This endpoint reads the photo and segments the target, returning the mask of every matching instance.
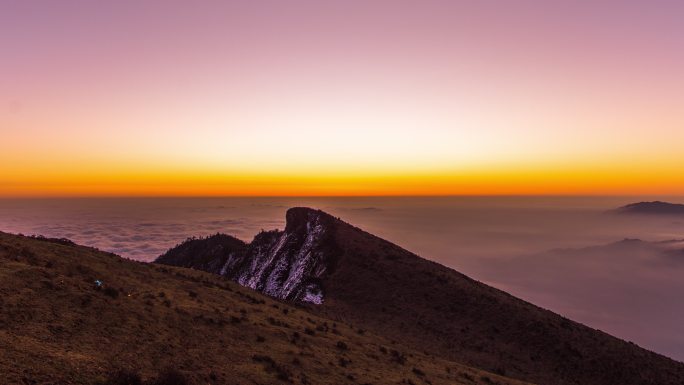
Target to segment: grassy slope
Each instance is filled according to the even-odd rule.
[[[72,246],[0,233],[0,372],[4,375],[2,384],[91,384],[101,379],[114,368],[129,368],[139,371],[145,377],[153,376],[160,369],[171,366],[183,371],[195,384],[264,384],[292,382],[318,384],[391,384],[406,383],[425,384],[523,384],[411,350],[400,343],[387,340],[354,327],[316,316],[305,309],[276,301],[214,275],[187,269],[143,264],[81,246]],[[93,287],[96,278],[119,293],[117,298]],[[402,365],[392,352],[401,352],[407,359]]]

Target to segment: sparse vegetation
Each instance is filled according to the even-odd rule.
[[[149,383],[151,385],[189,385],[188,381],[185,376],[180,372],[172,368],[167,368],[160,373],[154,380]]]
[[[268,372],[273,372],[276,374],[276,378],[283,381],[288,381],[292,375],[290,371],[284,366],[280,365],[273,359],[269,356],[265,355],[255,355],[251,358],[257,362],[262,363]]]
[[[397,363],[403,366],[406,362],[406,358],[405,354],[396,350],[391,350],[391,357],[392,361]]]
[[[106,380],[100,383],[100,385],[143,385],[142,379],[139,373],[135,371],[128,369],[115,369],[108,375]]]
[[[115,289],[112,287],[106,287],[102,290],[104,294],[114,299],[117,299],[119,296],[119,291]]]
[[[426,356],[398,343],[393,343],[368,331],[358,334],[358,327],[324,318],[317,314],[276,301],[214,275],[188,269],[141,264],[87,248],[24,238],[0,233],[0,292],[5,293],[0,299],[0,371],[2,384],[147,385],[193,385],[294,383],[315,385],[329,383],[396,384],[412,375],[411,367],[419,367],[434,385],[467,383],[458,374],[469,373],[476,379],[483,373],[448,361]],[[388,356],[378,359],[377,354],[383,345],[412,354],[410,367],[398,365]],[[105,277],[104,288],[98,291],[91,282]],[[116,300],[104,293],[107,287],[114,289]],[[521,385],[515,381],[502,378],[500,384]],[[448,375],[444,370],[445,366],[461,368]],[[130,369],[107,370],[111,366]]]
[[[99,383],[99,385],[189,385],[188,381],[184,375],[178,371],[172,368],[166,368],[156,376],[144,381],[138,372],[128,369],[117,369],[111,372],[107,377],[107,379]]]

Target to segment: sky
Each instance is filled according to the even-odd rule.
[[[684,3],[680,1],[436,1],[371,0],[361,1],[119,1],[113,2],[0,0],[0,196],[371,195],[477,195],[555,194],[602,195],[684,194],[684,150]]]

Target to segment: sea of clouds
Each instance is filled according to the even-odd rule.
[[[223,232],[249,242],[259,230],[284,229],[286,209],[295,205],[319,208],[420,255],[568,317],[680,360],[684,359],[684,309],[681,305],[681,294],[684,290],[684,245],[680,242],[656,243],[684,238],[684,218],[676,217],[615,215],[610,209],[645,198],[513,197],[388,198],[248,198],[46,199],[0,200],[0,231],[68,238],[80,244],[92,246],[140,261],[150,261],[186,238]],[[683,201],[677,198],[658,197],[664,200]],[[622,241],[636,238],[643,241]]]

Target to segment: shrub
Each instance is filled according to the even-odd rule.
[[[274,365],[276,363],[275,362],[270,356],[264,355],[258,355],[256,354],[252,356],[252,360],[253,360],[257,362],[266,363],[270,365]]]
[[[142,385],[142,381],[140,375],[136,372],[131,370],[125,369],[117,369],[110,373],[105,381],[100,383],[102,385]]]
[[[423,376],[426,374],[423,371],[417,368],[413,368],[412,371],[412,372],[418,376]]]
[[[103,293],[108,296],[114,299],[118,298],[119,294],[119,291],[111,287],[107,287],[103,289]]]
[[[276,319],[272,317],[268,317],[267,321],[272,325],[277,326],[285,327],[289,328],[290,327],[287,323],[280,320]]]
[[[255,362],[258,362],[264,365],[267,371],[271,372],[275,372],[276,376],[279,380],[286,381],[290,381],[291,374],[289,370],[285,367],[278,364],[269,356],[263,355],[253,355],[252,358]]]
[[[406,356],[402,353],[396,350],[391,350],[392,361],[393,361],[401,365],[404,365],[406,362]]]
[[[189,383],[185,376],[180,372],[172,368],[167,368],[158,375],[157,379],[151,382],[150,385],[189,385]]]
[[[92,303],[92,297],[90,296],[85,296],[81,297],[81,306],[85,307],[88,306]]]
[[[352,361],[343,357],[339,357],[338,360],[339,366],[342,367],[347,367],[351,362]]]

